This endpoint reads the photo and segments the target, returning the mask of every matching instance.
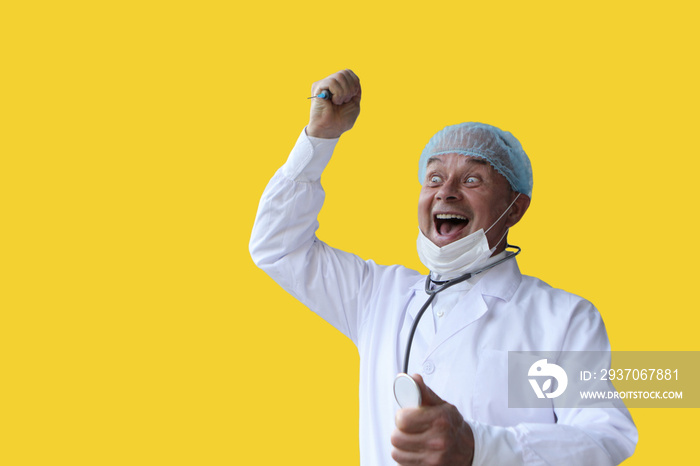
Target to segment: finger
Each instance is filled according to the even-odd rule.
[[[352,102],[358,106],[360,102],[362,94],[361,88],[359,88],[357,94],[352,98]]]
[[[328,89],[327,79],[329,78],[324,78],[324,79],[313,83],[311,89],[311,96],[317,96],[324,90]],[[324,105],[324,99],[312,99],[312,104],[314,103],[318,105]]]
[[[316,96],[320,94],[323,90],[329,90],[333,95],[338,94],[342,94],[342,87],[337,81],[337,77],[338,73],[334,73],[334,74],[327,77],[318,81],[313,83],[311,91],[311,96]]]
[[[360,93],[361,91],[361,87],[359,78],[352,70],[348,69],[344,71],[346,71],[348,75],[353,86],[353,94],[356,95]]]
[[[435,442],[431,441],[431,436],[432,432],[428,431],[415,434],[411,434],[403,432],[399,429],[395,429],[390,438],[392,444],[396,449],[409,452],[420,452],[435,449]]]
[[[350,83],[345,75],[342,71],[334,74],[334,82],[336,86],[336,92],[331,91],[333,94],[333,103],[337,105],[341,105],[347,102],[352,96],[350,90]]]
[[[427,431],[431,426],[436,417],[440,414],[435,407],[429,407],[427,408],[406,408],[398,410],[395,416],[395,423],[397,428],[403,432],[414,434]]]
[[[348,84],[348,101],[350,101],[356,96],[360,89],[359,83],[359,79],[352,71],[347,69],[344,74],[347,80]]]
[[[311,92],[314,97],[327,88],[332,93],[332,102],[336,105],[341,105],[355,99],[356,102],[360,100],[355,98],[360,91],[359,78],[350,70],[345,69],[335,73],[319,81],[313,83]]]
[[[427,464],[426,454],[422,452],[415,452],[403,450],[397,448],[393,448],[391,453],[392,459],[397,463],[402,466],[413,466],[411,465],[421,466]]]
[[[347,100],[349,101],[358,93],[360,88],[359,83],[359,78],[350,69],[346,69],[341,72],[347,84],[347,93],[348,91]]]
[[[428,387],[423,380],[421,374],[413,374],[411,377],[415,380],[419,387],[421,391],[421,398],[422,402],[421,406],[437,406],[445,403],[445,401],[443,400]]]

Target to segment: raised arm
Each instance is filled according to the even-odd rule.
[[[263,193],[250,240],[250,250],[253,261],[286,290],[354,341],[356,342],[359,302],[362,298],[363,283],[371,274],[368,263],[351,254],[331,248],[316,237],[315,233],[318,227],[317,217],[324,202],[324,193],[320,183],[321,173],[330,159],[339,136],[353,126],[358,116],[361,91],[358,77],[351,70],[343,70],[313,84],[312,88],[313,96],[324,90],[330,90],[333,100],[312,99],[309,124],[300,136],[286,163],[274,176]]]

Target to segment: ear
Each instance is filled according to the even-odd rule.
[[[506,217],[506,227],[509,228],[513,226],[518,223],[525,213],[529,207],[530,203],[530,197],[524,194],[520,193],[514,193],[514,196],[518,196],[509,211]]]

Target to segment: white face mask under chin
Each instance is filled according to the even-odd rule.
[[[417,249],[420,260],[433,274],[437,274],[439,278],[448,280],[462,275],[470,271],[469,269],[479,265],[489,258],[493,251],[489,249],[488,241],[483,229],[482,229],[443,247],[438,247],[419,230]]]
[[[419,230],[417,242],[417,249],[420,260],[433,274],[437,274],[440,279],[447,280],[456,278],[466,273],[475,271],[488,259],[505,236],[508,229],[494,247],[490,249],[486,234],[508,211],[519,197],[520,193],[518,195],[503,213],[486,232],[482,229],[472,233],[467,236],[442,247],[438,247]]]

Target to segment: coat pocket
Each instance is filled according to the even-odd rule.
[[[474,384],[474,394],[472,400],[472,411],[475,420],[491,425],[502,426],[512,426],[522,423],[544,423],[551,424],[555,422],[554,412],[551,402],[548,408],[523,407],[521,403],[517,403],[517,407],[509,407],[509,397],[508,362],[509,352],[503,350],[485,349],[479,354]],[[521,361],[517,364],[530,365],[536,361],[538,357],[512,353],[511,357],[528,359]],[[532,390],[527,381],[521,381],[524,383],[511,384],[511,386],[517,386],[516,390]],[[514,393],[515,398],[521,398],[522,393]]]

